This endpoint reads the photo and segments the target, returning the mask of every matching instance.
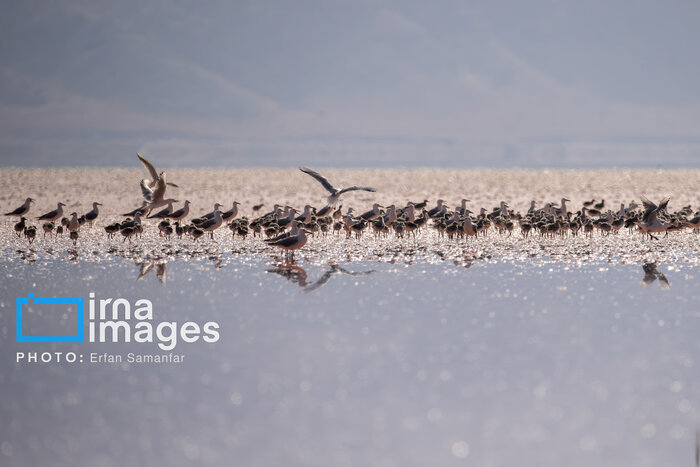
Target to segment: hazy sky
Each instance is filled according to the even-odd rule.
[[[0,158],[2,165],[138,165],[134,153],[141,152],[162,165],[374,166],[417,165],[464,166],[700,166],[700,2],[520,1],[263,1],[84,1],[16,1],[5,3],[0,21]]]

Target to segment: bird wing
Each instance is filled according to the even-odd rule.
[[[270,242],[267,244],[272,245],[286,247],[292,246],[292,245],[296,244],[299,240],[298,236],[289,236],[287,237],[274,242]]]
[[[359,190],[371,192],[375,192],[378,191],[374,188],[362,186],[353,186],[345,188],[344,188],[337,193],[338,195],[342,194],[346,192]]]
[[[326,205],[326,206],[317,212],[316,215],[318,217],[323,217],[333,208],[329,205]]]
[[[22,206],[18,208],[11,212],[6,213],[5,215],[7,216],[16,215],[24,211],[24,206]]]
[[[153,182],[157,181],[159,177],[158,173],[153,165],[145,158],[139,153],[137,153],[138,158],[147,170],[149,173]]]
[[[164,195],[167,185],[165,172],[161,172],[159,177],[153,190],[153,201],[163,200]]]
[[[167,207],[154,214],[147,216],[149,219],[152,218],[167,216],[169,213],[169,208]]]
[[[39,217],[36,218],[40,220],[43,219],[49,219],[57,216],[59,211],[58,212],[58,209],[46,213]]]
[[[279,241],[289,237],[291,236],[291,232],[286,232],[272,238],[262,240],[266,243],[269,244],[275,244]]]
[[[642,218],[643,222],[648,222],[651,214],[653,212],[658,208],[654,203],[645,197],[641,195],[641,200],[643,204],[645,211]]]
[[[336,193],[337,191],[328,180],[317,172],[311,169],[303,167],[298,168],[303,172],[313,177],[322,184],[324,188],[332,194]]]
[[[657,207],[655,204],[644,196],[641,196],[641,200],[645,211],[648,211],[656,209]]]
[[[203,230],[215,224],[216,223],[216,219],[214,218],[210,218],[199,224],[198,227]]]
[[[182,208],[178,210],[169,214],[169,217],[175,218],[181,216],[185,213],[185,208]]]
[[[667,205],[670,200],[670,197],[666,197],[660,201],[657,209],[660,211],[666,209]]]
[[[143,195],[146,201],[151,202],[153,201],[153,190],[149,187],[148,180],[146,179],[142,179],[140,185],[142,192]]]

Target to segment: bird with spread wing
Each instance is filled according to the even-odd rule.
[[[341,195],[346,192],[359,190],[371,192],[376,192],[375,188],[363,186],[354,186],[338,189],[333,186],[327,179],[314,170],[304,167],[300,167],[300,170],[316,179],[330,194],[328,198],[328,204],[332,206],[336,205]]]

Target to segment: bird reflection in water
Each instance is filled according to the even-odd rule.
[[[139,274],[136,281],[141,280],[154,268],[157,277],[161,284],[165,284],[167,279],[167,271],[165,262],[147,261],[139,264],[140,269]]]
[[[649,285],[658,279],[660,284],[662,288],[666,289],[670,288],[670,284],[665,275],[657,270],[657,265],[654,261],[649,263],[644,263],[642,266],[645,274],[642,280],[641,286],[645,287]]]
[[[319,279],[311,283],[307,281],[307,272],[291,260],[286,262],[277,264],[275,268],[266,270],[266,272],[278,274],[301,287],[301,292],[306,293],[312,292],[324,286],[335,274],[344,274],[352,276],[363,276],[373,274],[376,270],[360,271],[351,271],[336,264],[331,264]]]

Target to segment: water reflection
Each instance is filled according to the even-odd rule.
[[[27,349],[69,351],[64,345],[28,346],[9,338],[0,339],[0,352],[11,357],[0,360],[0,378],[5,396],[0,405],[0,419],[17,430],[4,430],[14,450],[13,465],[40,465],[36,458],[56,457],[55,465],[107,465],[100,443],[109,438],[117,446],[130,446],[121,464],[216,465],[205,458],[184,462],[186,453],[205,452],[218,459],[234,456],[241,465],[327,465],[372,465],[376,460],[397,457],[395,465],[429,464],[431,459],[447,459],[441,465],[463,465],[465,453],[474,465],[509,465],[526,458],[529,465],[556,466],[612,465],[625,452],[630,465],[693,465],[698,401],[697,342],[697,268],[680,264],[673,267],[674,291],[660,294],[656,284],[640,292],[639,263],[619,265],[604,263],[586,264],[476,261],[470,270],[446,262],[408,267],[387,261],[287,262],[281,257],[216,254],[94,258],[83,254],[79,264],[69,264],[64,253],[29,264],[16,257],[7,262],[2,286],[5,310],[13,310],[15,298],[34,290],[39,297],[95,292],[97,297],[147,298],[155,304],[155,321],[221,322],[221,340],[215,343],[177,343],[186,361],[177,365],[16,365],[15,352]],[[75,347],[82,352],[139,353],[159,352],[157,347],[136,342],[90,343]],[[0,329],[14,329],[15,313],[0,313]],[[158,265],[168,268],[169,282],[155,286]],[[662,283],[656,264],[643,266],[645,276]],[[56,453],[63,446],[74,446],[73,451]],[[58,315],[48,324],[67,321]]]
[[[344,274],[352,276],[364,276],[373,274],[376,270],[358,271],[354,271],[344,268],[337,264],[331,264],[319,279],[309,284],[307,280],[308,275],[305,269],[299,266],[293,261],[286,261],[276,264],[276,268],[268,269],[265,272],[277,274],[298,285],[302,288],[301,292],[306,293],[312,292],[319,289],[328,283],[333,276],[337,274]]]
[[[670,284],[668,280],[665,275],[657,270],[657,263],[652,262],[650,263],[644,263],[642,266],[644,273],[645,273],[641,283],[642,286],[645,287],[649,285],[658,279],[660,284],[662,288],[666,289],[670,289]]]
[[[136,281],[142,280],[151,270],[155,268],[155,272],[158,279],[161,284],[165,284],[167,279],[167,271],[166,262],[147,261],[149,262],[143,262],[139,264],[139,274]]]

